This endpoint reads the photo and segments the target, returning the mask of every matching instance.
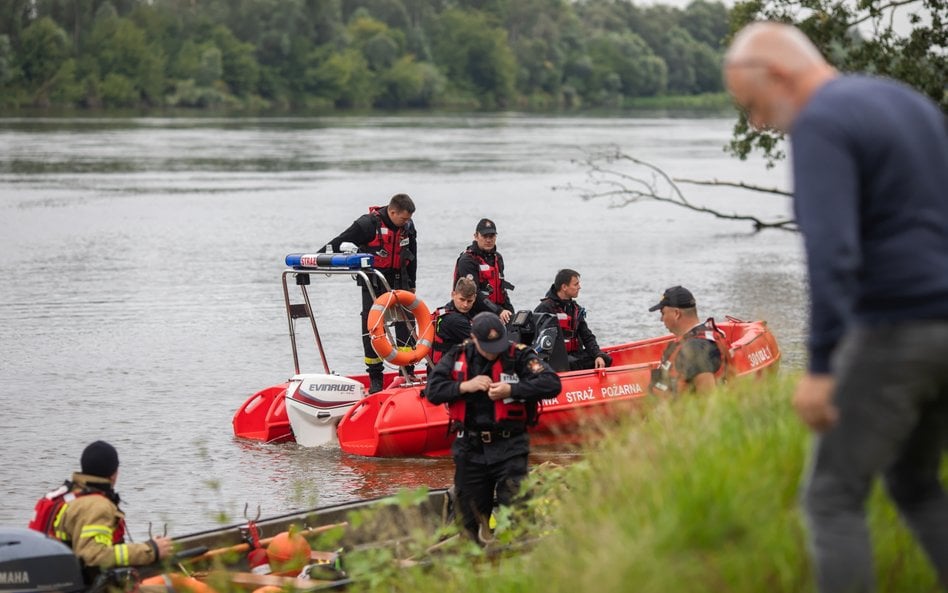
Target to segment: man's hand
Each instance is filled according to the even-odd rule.
[[[508,309],[503,309],[499,314],[499,316],[502,322],[506,325],[509,321],[512,315],[511,311],[507,310]]]
[[[485,375],[479,375],[475,377],[460,383],[459,389],[461,393],[474,393],[482,391],[487,391],[491,388],[492,380],[491,378]]]
[[[823,432],[829,429],[838,421],[838,409],[833,405],[832,400],[835,389],[835,381],[831,375],[822,375],[807,374],[798,383],[793,400],[793,405],[801,419],[815,432]]]
[[[152,538],[152,540],[155,544],[158,552],[158,559],[162,559],[167,557],[171,554],[172,548],[172,542],[171,538],[158,536]]]
[[[495,382],[490,384],[488,392],[488,395],[491,400],[499,400],[508,398],[511,394],[511,384],[504,382]]]
[[[594,364],[594,368],[599,369],[606,368],[606,363],[604,358],[600,356],[596,358]]]

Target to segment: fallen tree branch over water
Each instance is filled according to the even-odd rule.
[[[721,181],[717,179],[709,180],[695,180],[684,178],[674,178],[673,181],[677,183],[705,186],[724,186],[766,193],[770,193],[786,197],[792,197],[792,193],[778,188],[766,188],[742,182],[735,182]]]
[[[649,200],[673,204],[692,211],[708,214],[719,219],[750,222],[756,231],[772,228],[797,232],[798,228],[793,218],[766,220],[753,215],[734,212],[726,212],[690,201],[679,187],[678,183],[708,186],[724,186],[788,197],[791,193],[775,188],[765,188],[741,182],[710,180],[675,179],[657,166],[622,152],[618,148],[609,151],[591,154],[580,162],[587,168],[587,186],[579,186],[571,184],[563,188],[577,191],[584,200],[603,198],[612,198],[612,207],[623,207],[630,204]]]

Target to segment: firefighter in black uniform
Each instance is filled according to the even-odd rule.
[[[442,356],[454,346],[463,342],[470,337],[471,329],[472,309],[477,293],[477,285],[473,280],[466,278],[459,278],[451,294],[452,300],[433,312],[432,316],[435,327],[435,334],[432,347],[432,364],[437,364]]]
[[[657,394],[666,393],[677,394],[686,392],[707,393],[714,389],[717,383],[724,379],[729,368],[728,359],[729,347],[722,331],[717,328],[712,318],[702,323],[698,317],[695,298],[689,290],[680,286],[667,288],[659,303],[649,308],[649,312],[660,311],[663,324],[677,338],[664,349],[660,366],[652,372],[650,391]]]
[[[580,274],[573,269],[562,269],[557,272],[552,286],[536,308],[535,312],[550,313],[557,317],[560,336],[563,340],[568,358],[568,368],[556,368],[555,371],[561,371],[600,368],[605,368],[611,365],[612,361],[610,356],[601,350],[595,336],[588,327],[586,320],[586,310],[575,301],[581,289]]]
[[[391,288],[415,291],[416,285],[417,255],[416,231],[411,219],[416,207],[408,194],[396,194],[391,199],[387,207],[379,206],[370,208],[368,213],[355,220],[346,230],[320,249],[320,252],[340,252],[343,243],[355,243],[359,252],[375,254],[374,267],[383,274]],[[368,313],[373,303],[373,299],[368,289],[359,278],[362,289],[362,309],[360,333],[362,337],[365,360],[370,380],[370,394],[383,389],[384,364],[372,347],[366,324]],[[411,349],[410,332],[406,323],[401,322],[394,325],[399,349]],[[374,275],[369,275],[376,297],[386,291]],[[407,367],[405,372],[411,376],[413,368]]]
[[[452,448],[455,465],[455,486],[464,528],[481,543],[490,539],[488,523],[496,496],[498,504],[509,506],[528,470],[529,441],[527,430],[536,420],[540,400],[557,396],[562,388],[559,377],[526,346],[508,340],[505,326],[496,314],[482,311],[472,319],[471,338],[445,354],[429,375],[426,396],[431,403],[447,403],[452,426],[459,431]]]
[[[507,292],[508,288],[512,291],[515,287],[504,279],[504,259],[496,249],[497,230],[493,220],[484,218],[477,223],[473,243],[457,258],[453,282],[457,283],[458,278],[467,277],[477,282],[479,294],[473,309],[474,314],[487,311],[498,314],[504,323],[508,322],[514,311]]]

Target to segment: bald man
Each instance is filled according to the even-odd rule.
[[[754,126],[788,132],[792,138],[795,214],[804,238],[810,284],[811,306],[808,371],[798,385],[793,401],[798,413],[816,434],[803,498],[820,592],[861,592],[874,590],[871,550],[863,506],[876,476],[882,475],[889,493],[929,557],[943,586],[948,587],[948,500],[938,474],[948,423],[948,137],[945,117],[934,103],[912,89],[891,80],[838,74],[800,30],[783,24],[755,23],[738,32],[725,57],[724,74],[728,89]]]

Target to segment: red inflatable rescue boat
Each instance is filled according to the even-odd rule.
[[[336,443],[347,453],[373,457],[448,456],[455,435],[449,432],[446,406],[430,404],[423,395],[425,374],[407,378],[394,372],[385,373],[384,390],[368,396],[368,375],[339,376],[331,373],[319,334],[308,289],[312,278],[327,278],[337,275],[360,276],[366,284],[371,273],[388,289],[384,277],[372,267],[372,256],[364,254],[333,255],[319,254],[311,255],[291,254],[285,259],[289,268],[283,272],[283,292],[296,373],[289,381],[263,389],[250,397],[234,414],[233,426],[236,437],[266,442],[294,441],[306,447]],[[583,420],[623,414],[639,399],[647,395],[652,370],[658,366],[664,349],[674,336],[668,335],[604,348],[614,361],[609,369],[561,372],[562,390],[559,395],[543,402],[538,425],[531,432],[534,444],[570,442],[578,439]],[[402,354],[399,364],[424,358],[433,333],[425,305],[411,294],[392,291],[373,296],[377,304],[371,327],[373,346],[395,357],[393,321],[409,321],[418,345],[410,354]],[[718,325],[730,347],[731,371],[736,376],[754,375],[777,369],[780,357],[778,343],[763,321],[746,322],[730,317]],[[323,373],[300,373],[295,325],[298,320],[307,320],[323,365]],[[300,291],[302,302],[291,302],[288,279],[292,279]],[[523,341],[537,348],[551,341],[532,335]],[[520,311],[514,319],[528,318],[535,313]]]
[[[562,391],[557,397],[543,401],[538,425],[531,430],[531,441],[540,445],[575,440],[584,420],[607,417],[628,412],[630,405],[647,394],[652,370],[660,363],[662,351],[674,337],[669,335],[605,348],[613,359],[613,365],[608,369],[565,372],[561,373]],[[348,453],[378,457],[449,455],[454,434],[449,432],[446,406],[430,404],[421,394],[423,385],[393,387],[360,400],[339,422],[337,434],[341,448]],[[737,376],[754,375],[776,369],[781,355],[776,340],[764,322],[746,322],[731,318],[719,325],[730,346],[733,369]]]

